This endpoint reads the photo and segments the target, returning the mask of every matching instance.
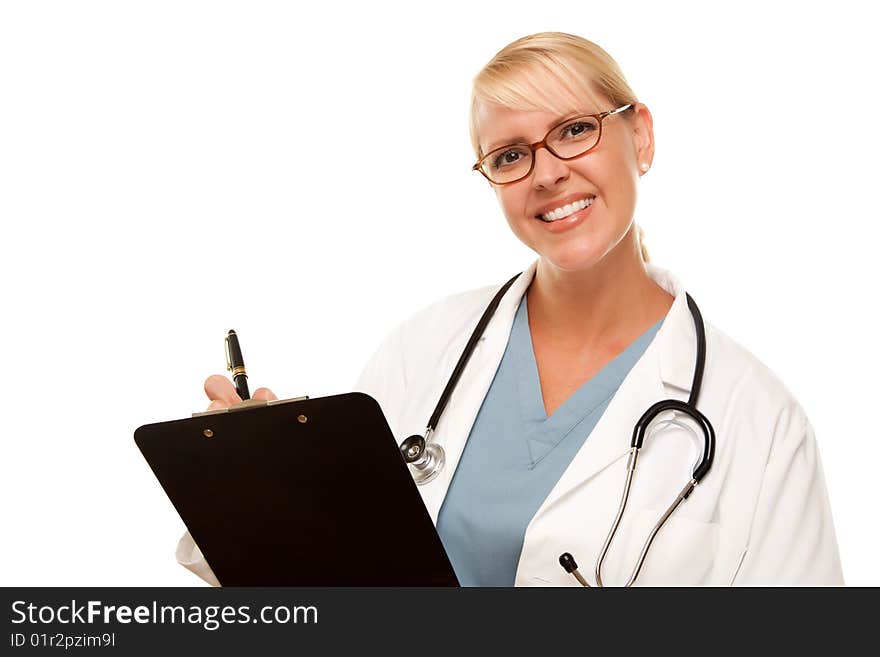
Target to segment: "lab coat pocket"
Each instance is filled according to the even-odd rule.
[[[639,586],[692,586],[708,584],[718,547],[720,524],[713,522],[707,522],[681,515],[679,508],[663,525],[654,539],[635,584]],[[626,555],[626,562],[617,562],[618,575],[624,584],[635,567],[644,545],[665,509],[641,509],[635,516],[632,525],[620,547],[621,553]]]

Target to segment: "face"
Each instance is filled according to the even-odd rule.
[[[644,105],[637,104],[635,114],[630,110],[606,117],[603,121],[601,139],[594,149],[576,159],[563,161],[544,148],[537,149],[533,170],[527,178],[505,185],[492,185],[511,229],[522,242],[538,253],[547,264],[564,271],[581,271],[616,260],[610,255],[623,252],[631,239],[638,179],[642,173],[640,167],[644,162],[650,165],[653,155],[652,117]],[[476,108],[476,123],[483,153],[508,144],[519,142],[533,143],[541,140],[550,129],[567,117],[546,111],[529,111],[509,109],[495,104],[483,103]],[[538,216],[591,197],[591,205],[551,224]],[[598,113],[614,109],[607,101],[598,107],[588,100],[577,113]]]

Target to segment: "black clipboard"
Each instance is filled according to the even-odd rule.
[[[362,392],[316,398],[301,398],[141,426],[133,434],[138,446],[222,585],[231,586],[458,586],[458,582],[439,537],[377,401]]]

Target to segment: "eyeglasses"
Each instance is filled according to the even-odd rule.
[[[490,182],[499,185],[511,184],[527,177],[533,172],[537,148],[544,147],[556,157],[562,160],[571,160],[586,154],[597,146],[601,137],[603,120],[607,117],[632,108],[633,104],[627,104],[616,109],[596,114],[582,115],[567,119],[550,129],[543,139],[533,144],[519,143],[510,144],[493,150],[479,160],[471,169],[481,172]]]

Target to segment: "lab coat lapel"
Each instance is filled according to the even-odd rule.
[[[436,524],[439,511],[480,408],[489,389],[505,352],[516,311],[522,297],[532,280],[537,266],[536,260],[514,282],[504,295],[484,333],[483,339],[479,341],[438,423],[432,440],[442,445],[445,451],[446,465],[434,481],[420,487],[423,499],[431,517]],[[451,349],[444,360],[444,370],[451,372],[472,332],[468,331]]]
[[[543,512],[564,498],[572,489],[585,484],[593,477],[628,453],[635,423],[653,403],[667,398],[686,399],[691,379],[696,350],[696,344],[692,318],[687,305],[684,289],[669,273],[648,264],[648,272],[655,281],[676,298],[655,338],[621,384],[602,416],[560,479],[544,501],[534,517],[538,518]]]
[[[624,380],[599,422],[536,514],[536,518],[573,488],[585,482],[628,452],[634,424],[652,403],[668,397],[685,398],[690,384],[696,342],[683,288],[668,272],[648,264],[647,269],[652,278],[675,297],[674,303],[655,338]],[[435,480],[419,488],[432,520],[436,523],[439,512],[468,437],[506,349],[516,310],[536,271],[537,259],[516,280],[505,294],[456,387],[432,438],[445,448],[446,465]],[[470,336],[469,331],[455,342],[444,359],[444,370],[451,372]]]

